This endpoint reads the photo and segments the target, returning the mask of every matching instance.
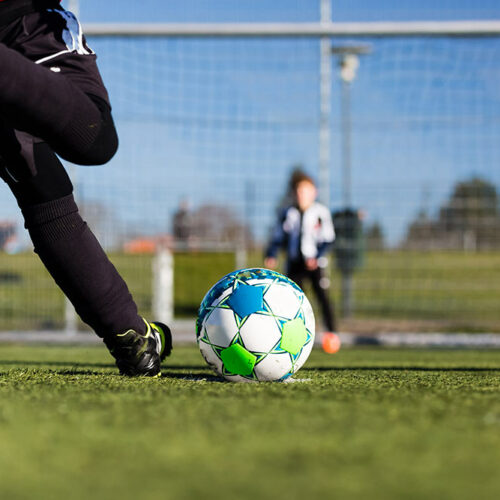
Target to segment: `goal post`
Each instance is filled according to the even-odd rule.
[[[211,37],[221,38],[256,37],[307,37],[311,38],[328,37],[341,37],[345,38],[354,37],[362,38],[369,37],[418,37],[422,36],[443,37],[475,37],[500,36],[500,20],[466,20],[464,21],[408,21],[386,22],[329,22],[307,23],[88,23],[83,26],[87,36],[100,37],[142,36],[171,37],[192,37],[196,38]]]
[[[174,317],[174,265],[172,251],[164,246],[157,251],[153,260],[152,271],[152,310],[153,316],[156,320],[166,324],[171,323]]]

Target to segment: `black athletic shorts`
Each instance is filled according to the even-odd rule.
[[[109,99],[96,64],[96,55],[88,46],[80,24],[76,17],[70,12],[60,7],[55,7],[32,12],[20,17],[6,25],[0,25],[0,43],[20,53],[35,63],[42,65],[62,74],[76,85],[85,93],[97,96],[109,104]]]
[[[79,22],[71,12],[65,10],[56,3],[51,7],[39,7],[41,2],[36,2],[37,9],[27,13],[6,24],[2,22],[0,9],[0,43],[20,53],[33,62],[44,66],[55,72],[62,74],[100,105],[104,101],[105,105],[109,106],[109,98],[97,67],[95,53],[88,47]],[[33,144],[42,141],[24,132],[9,130],[8,124],[3,122],[0,115],[0,133],[4,139],[1,150],[8,147],[9,151],[0,151],[0,156],[8,157],[12,155],[12,150],[18,150],[32,174],[36,173],[33,157]],[[15,144],[4,144],[9,137],[13,137],[12,132],[15,136]]]

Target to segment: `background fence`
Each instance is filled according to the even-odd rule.
[[[493,28],[467,34],[446,33],[446,24],[435,27],[432,35],[387,33],[357,29],[355,36],[339,32],[329,37],[318,22],[308,36],[237,34],[133,34],[100,25],[89,26],[89,43],[98,54],[101,72],[109,90],[121,142],[120,151],[107,167],[69,167],[83,213],[129,283],[143,313],[147,315],[153,305],[152,260],[156,247],[174,245],[175,316],[193,316],[203,295],[215,280],[236,267],[235,249],[246,248],[248,265],[262,265],[262,252],[292,169],[301,167],[320,181],[324,180],[325,143],[329,182],[319,187],[334,212],[349,206],[363,215],[363,265],[354,274],[353,317],[341,320],[341,328],[367,330],[391,329],[500,331],[500,216],[498,196],[500,185],[500,38]],[[0,329],[64,328],[64,300],[33,255],[11,194],[0,186]],[[353,80],[342,80],[340,65],[345,54],[362,51]],[[340,302],[340,277],[332,257],[333,295]],[[329,69],[322,72],[320,43],[328,44]],[[327,116],[328,138],[319,139]]]

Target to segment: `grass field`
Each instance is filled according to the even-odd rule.
[[[220,381],[206,368],[195,345],[177,348],[161,379],[126,379],[118,376],[105,349],[96,347],[59,347],[0,345],[0,498],[10,500],[39,498],[106,499],[300,499],[352,498],[387,499],[492,499],[500,497],[500,351],[344,349],[332,357],[315,350],[297,377],[305,380],[288,384],[233,384]]]
[[[480,253],[442,252],[370,252],[365,256],[364,265],[355,275],[354,282],[355,319],[393,321],[410,320],[410,329],[419,329],[422,321],[432,322],[431,329],[458,331],[500,331],[500,252]],[[0,330],[13,329],[62,329],[64,321],[64,298],[34,254],[27,253],[13,256],[2,255],[0,261]],[[221,277],[235,268],[234,254],[229,253],[187,253],[174,255],[175,313],[177,317],[194,317],[201,300],[208,289]],[[126,280],[143,315],[151,318],[151,282],[152,256],[115,253],[110,257]],[[332,270],[333,298],[339,305],[341,280],[337,271]],[[262,266],[261,251],[249,255],[248,266]]]

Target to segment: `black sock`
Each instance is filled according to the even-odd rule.
[[[56,282],[73,304],[77,312],[84,322],[91,326],[100,337],[123,332],[131,328],[141,333],[145,333],[145,324],[138,314],[136,305],[124,281],[108,258],[96,238],[78,213],[78,209],[72,195],[45,203],[23,207],[26,228],[29,230],[36,252]]]

